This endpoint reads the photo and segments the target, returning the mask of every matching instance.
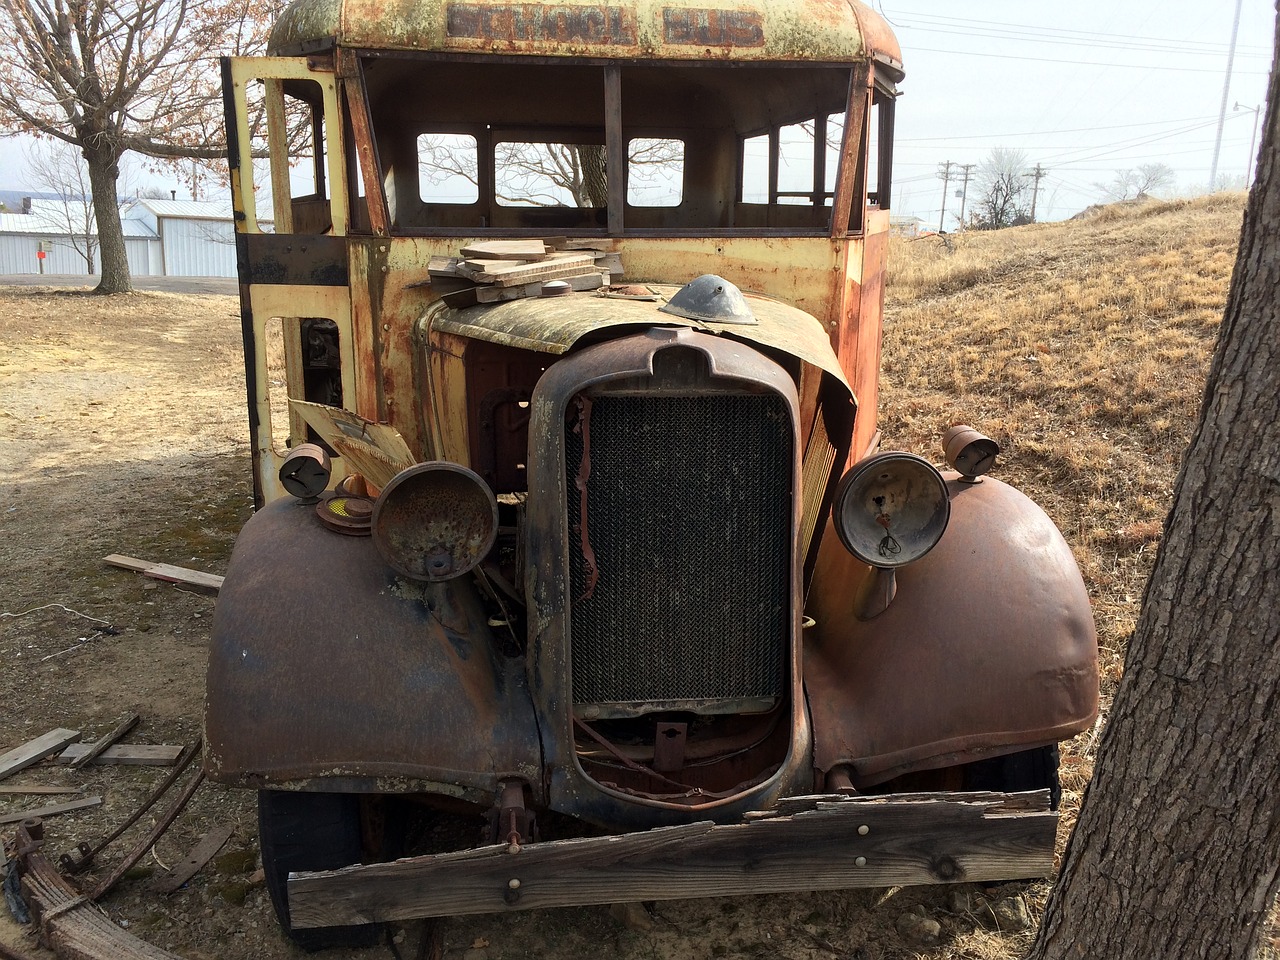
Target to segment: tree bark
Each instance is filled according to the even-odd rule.
[[[130,274],[117,197],[118,165],[119,153],[106,149],[92,149],[85,147],[84,154],[88,170],[98,237],[98,247],[101,270],[99,283],[93,292],[101,294],[127,293],[132,291]]]
[[[1264,137],[1220,335],[1196,428],[1175,487],[1174,500],[1095,770],[1030,959],[1068,958],[1208,958],[1230,960],[1255,956],[1280,880],[1280,503],[1280,249],[1280,171],[1277,164],[1279,72],[1273,64]]]

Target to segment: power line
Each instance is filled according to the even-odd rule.
[[[1225,45],[1214,41],[1192,40],[1176,38],[1121,34],[1109,32],[1085,31],[1031,24],[1023,24],[968,18],[908,13],[898,13],[898,19],[904,22],[912,18],[928,22],[948,23],[956,25],[977,25],[1053,34],[1057,36],[1074,36],[1086,40],[1133,40],[1146,42],[1184,44],[1216,48],[1219,53],[1225,52]],[[1265,52],[1271,50],[1269,45],[1242,45],[1241,49],[1251,49]]]
[[[1118,63],[1025,56],[984,52],[980,55],[982,59],[1002,59],[1048,63],[1064,64],[1079,67],[1110,67],[1168,71],[1184,73],[1218,73],[1217,69],[1142,64],[1138,63]],[[972,50],[965,50],[912,47],[912,52],[926,52],[957,55],[972,59],[975,55]],[[1269,76],[1269,71],[1237,71],[1238,75],[1247,76]]]
[[[1207,121],[1214,119],[1210,114],[1206,116],[1101,126],[1093,126],[1082,128],[1066,128],[1053,130],[1004,133],[993,133],[946,137],[918,138],[897,138],[895,144],[937,142],[1004,137],[1052,135],[1062,133],[1087,132],[1112,129],[1131,129],[1137,127],[1166,125],[1176,123]]]
[[[1020,43],[1036,43],[1054,46],[1083,47],[1098,50],[1114,50],[1147,53],[1169,53],[1183,56],[1222,57],[1222,50],[1198,49],[1177,45],[1136,44],[1098,40],[1075,40],[1004,31],[991,32],[965,29],[961,30],[906,24],[909,28],[924,32],[954,36],[977,37],[998,40],[1016,41]],[[1241,54],[1248,57],[1265,58],[1267,54],[1260,52]]]

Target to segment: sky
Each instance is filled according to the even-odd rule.
[[[980,164],[995,147],[1025,151],[1028,169],[1046,169],[1037,203],[1037,220],[1060,220],[1103,198],[1095,184],[1112,182],[1117,171],[1162,162],[1176,171],[1175,193],[1203,192],[1209,182],[1235,12],[1235,0],[1078,0],[1068,3],[1019,0],[976,0],[963,4],[933,0],[867,0],[890,21],[901,44],[906,73],[896,114],[893,214],[918,216],[936,229],[942,211],[943,183],[937,172],[940,163]],[[1243,0],[1218,164],[1218,176],[1242,179],[1253,170],[1250,149],[1256,106],[1264,107],[1276,15],[1270,0]],[[945,229],[954,229],[958,202],[951,182]]]
[[[1117,172],[1149,163],[1165,163],[1176,172],[1173,194],[1201,193],[1208,186],[1237,0],[978,0],[962,4],[941,0],[867,0],[891,22],[901,44],[907,74],[897,108],[893,214],[918,216],[933,228],[941,222],[944,185],[938,174],[940,164],[980,164],[995,147],[1024,151],[1028,168],[1045,170],[1037,199],[1037,220],[1063,219],[1105,198],[1097,184],[1113,181]],[[1218,175],[1241,184],[1251,171],[1256,107],[1263,107],[1273,42],[1275,13],[1270,0],[1243,0],[1218,162]],[[31,189],[21,139],[0,138],[0,189]],[[187,188],[136,161],[126,164],[128,185],[134,190],[155,186],[189,197]],[[945,229],[955,229],[961,182],[948,183]]]

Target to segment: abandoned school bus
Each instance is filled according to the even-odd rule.
[[[270,56],[224,62],[258,512],[240,535],[217,606],[207,692],[205,769],[218,782],[259,790],[263,863],[282,924],[307,946],[374,935],[383,920],[559,905],[1040,875],[1052,868],[1057,742],[1089,727],[1097,712],[1096,638],[1082,578],[1058,530],[1026,497],[987,473],[999,448],[970,427],[947,431],[941,471],[925,455],[879,451],[877,388],[899,46],[882,18],[855,0],[557,2],[297,0],[274,27]],[[475,824],[450,853],[406,843],[403,825],[422,809]],[[266,139],[275,233],[260,232],[255,168]],[[265,100],[263,132],[250,125],[247,99]],[[311,142],[299,151],[290,133],[300,113]]]

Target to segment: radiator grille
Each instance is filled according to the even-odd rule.
[[[583,457],[583,440],[573,415],[566,426],[566,462],[571,584],[570,635],[574,701],[578,704],[655,704],[783,696],[786,682],[791,555],[792,435],[786,402],[774,395],[716,395],[692,397],[602,396],[591,405],[587,527],[599,574],[589,596],[580,537],[580,496],[575,484]]]

